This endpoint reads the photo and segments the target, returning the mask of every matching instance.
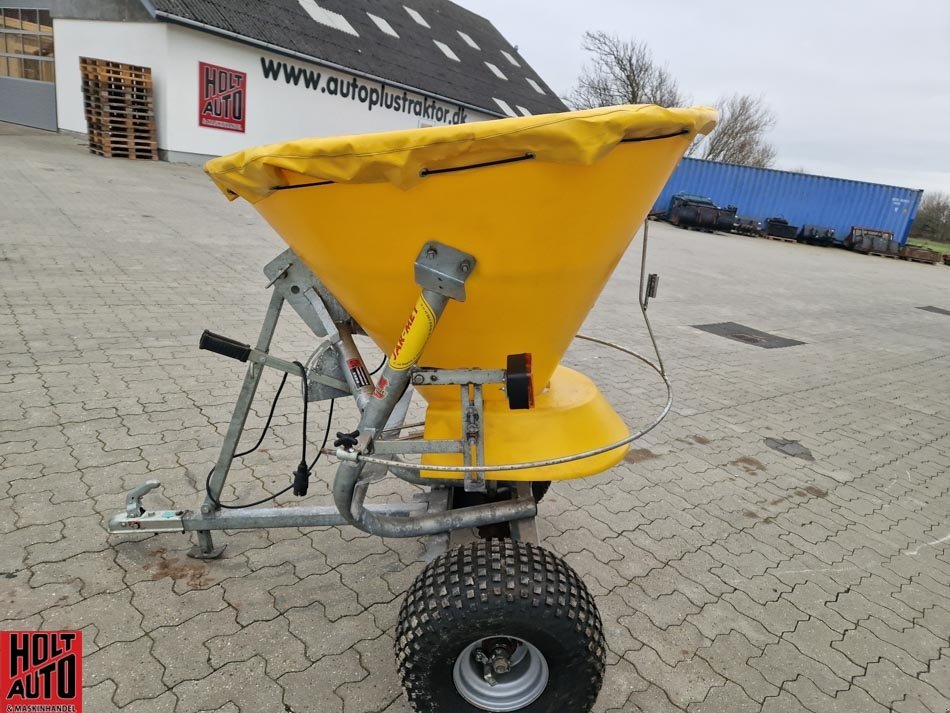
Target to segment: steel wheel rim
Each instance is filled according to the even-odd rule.
[[[470,704],[483,710],[502,713],[521,710],[535,701],[543,694],[549,679],[549,669],[544,655],[532,644],[516,637],[503,637],[517,643],[517,648],[511,658],[512,662],[511,672],[497,675],[497,685],[492,686],[483,678],[483,666],[475,660],[475,651],[481,648],[485,639],[476,640],[466,647],[457,657],[453,670],[453,678],[458,693]]]

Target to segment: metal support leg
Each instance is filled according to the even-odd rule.
[[[526,542],[531,544],[538,545],[539,541],[536,522],[536,517],[532,516],[527,518],[512,520],[509,524],[512,540]],[[533,499],[532,484],[526,480],[513,485],[518,498]]]
[[[202,514],[207,515],[217,511],[215,503],[220,497],[239,442],[264,369],[262,364],[250,362],[248,366],[237,402],[234,409],[226,436],[209,483],[209,491],[201,508]],[[283,303],[283,298],[276,290],[272,294],[257,342],[256,348],[263,352],[268,352],[277,324]],[[225,546],[214,547],[211,531],[197,531],[197,545],[190,550],[188,556],[199,559],[213,559],[221,556]]]

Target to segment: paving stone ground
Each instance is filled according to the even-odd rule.
[[[946,713],[950,700],[950,318],[917,307],[950,307],[950,269],[770,241],[687,232],[653,224],[651,268],[663,276],[651,312],[677,396],[674,412],[612,472],[581,481],[556,483],[540,510],[544,544],[567,558],[594,591],[606,625],[610,663],[597,711]],[[229,204],[195,167],[104,159],[87,154],[76,139],[3,126],[0,140],[0,628],[80,628],[84,631],[86,708],[91,713],[408,712],[394,669],[391,640],[401,595],[421,566],[421,542],[384,540],[337,528],[233,533],[222,561],[190,561],[184,535],[108,537],[103,524],[121,505],[125,490],[152,476],[165,485],[152,503],[195,507],[203,478],[214,459],[242,376],[239,365],[196,349],[203,327],[252,342],[267,303],[260,268],[283,247],[247,204]],[[275,434],[235,472],[225,496],[247,500],[284,487],[298,459],[300,402],[289,396],[278,411]],[[592,375],[632,424],[645,423],[659,404],[656,380],[646,371],[607,354],[579,347],[568,358]],[[646,337],[634,316],[638,255],[630,251],[584,329],[644,349]],[[763,349],[692,327],[730,321],[805,343],[782,349]],[[291,358],[305,357],[315,344],[291,317],[279,332],[273,351]],[[247,438],[256,437],[277,381],[267,378]],[[332,468],[319,470],[310,501],[325,499]],[[353,424],[353,410],[339,409],[338,428]],[[383,486],[383,490],[404,497],[406,488]]]

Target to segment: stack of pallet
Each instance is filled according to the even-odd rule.
[[[101,156],[154,160],[158,159],[152,77],[150,68],[97,59],[81,57],[80,64],[90,151]]]
[[[900,256],[902,259],[931,264],[935,264],[941,261],[941,254],[925,248],[921,248],[910,246],[905,246],[900,249]]]

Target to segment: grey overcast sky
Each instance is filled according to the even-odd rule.
[[[602,30],[648,42],[658,61],[666,63],[694,104],[712,104],[722,95],[735,92],[763,95],[779,119],[770,137],[778,150],[777,167],[950,193],[950,0],[679,0],[675,2],[650,0],[455,0],[489,19],[562,97],[571,88],[586,57],[581,47],[584,30]]]

